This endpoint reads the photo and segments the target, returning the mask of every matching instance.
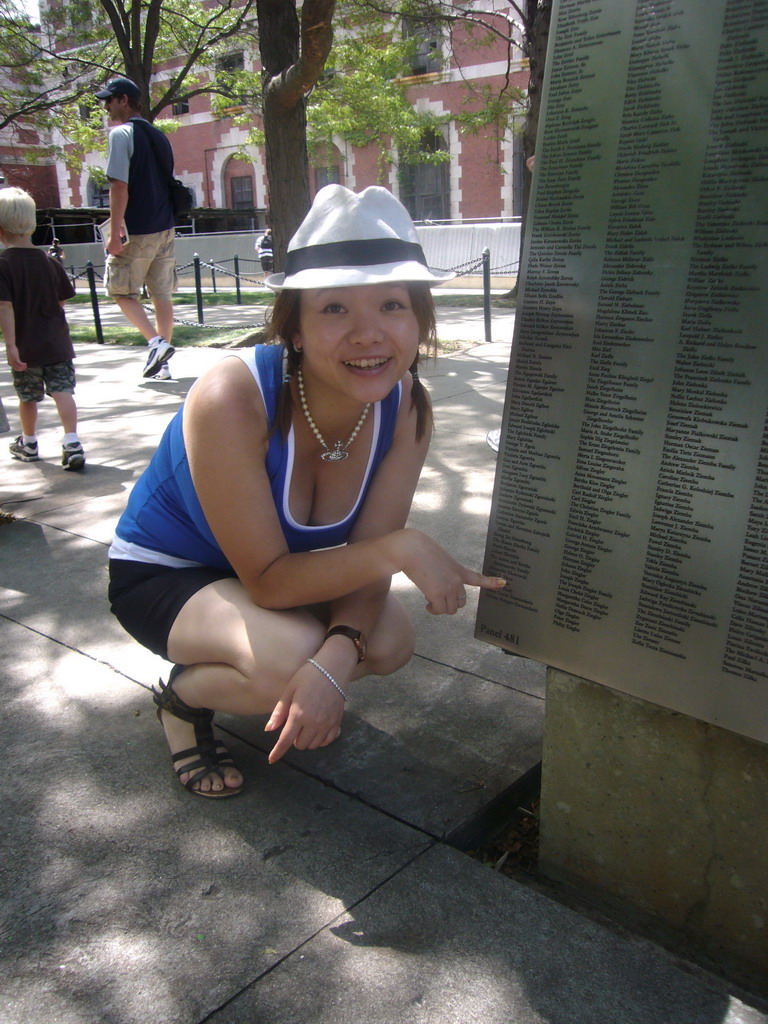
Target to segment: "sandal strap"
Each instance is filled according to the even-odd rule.
[[[207,758],[212,763],[228,765],[234,765],[235,763],[229,752],[221,740],[214,740],[213,744],[205,742],[178,752],[171,757],[174,762],[179,759],[196,755]]]
[[[209,744],[202,744],[197,747],[188,748],[172,755],[172,762],[176,773],[180,781],[183,774],[190,773],[190,777],[184,785],[189,790],[193,790],[196,783],[208,775],[215,774],[224,782],[224,773],[222,769],[229,766],[236,767],[234,762],[221,743],[216,745],[222,748],[223,753],[221,754]],[[182,766],[176,767],[178,761],[197,756],[197,760]]]
[[[216,774],[223,781],[224,775],[222,770],[206,756],[201,756],[196,760],[182,766],[176,767],[177,762],[181,759],[188,758],[202,752],[197,748],[190,748],[173,756],[172,761],[179,780],[183,774],[190,773],[190,777],[184,785],[188,789],[192,789],[196,782],[209,775]]]
[[[224,767],[237,767],[234,760],[227,749],[221,741],[217,741],[215,753],[216,755],[218,765]]]
[[[152,688],[153,700],[157,707],[158,718],[162,725],[162,711],[194,726],[196,745],[171,755],[173,767],[180,781],[182,775],[188,774],[189,778],[183,785],[188,790],[203,796],[236,795],[243,787],[210,793],[195,789],[195,785],[207,776],[216,775],[224,782],[224,768],[237,767],[223,743],[214,737],[212,725],[214,713],[211,709],[190,707],[173,690],[173,680],[185,667],[176,665],[171,671],[167,685],[159,679],[159,689]],[[186,764],[178,765],[179,761],[195,758]]]
[[[158,682],[159,689],[151,688],[153,700],[158,709],[158,719],[162,718],[160,712],[165,711],[182,720],[197,726],[206,724],[210,727],[214,713],[211,709],[203,708],[194,708],[185,703],[176,693],[173,688],[173,678],[176,673],[172,671],[169,681],[166,685],[161,678]],[[180,666],[174,666],[175,670]]]

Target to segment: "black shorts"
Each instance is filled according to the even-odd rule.
[[[112,558],[109,563],[110,579],[108,593],[111,610],[126,631],[140,643],[154,653],[168,660],[167,645],[169,633],[181,609],[192,596],[207,585],[220,579],[235,578],[235,572],[205,567],[177,568]]]

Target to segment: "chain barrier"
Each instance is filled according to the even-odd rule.
[[[88,266],[81,269],[75,268],[74,266],[69,269],[69,276],[74,285],[77,280],[88,279]],[[98,272],[95,267],[90,267],[96,277],[101,281],[105,281],[103,275]]]
[[[176,324],[207,330],[251,330],[256,329],[263,330],[266,326],[266,320],[259,323],[216,324],[212,325],[184,319],[180,317],[174,316],[172,321]],[[144,308],[147,313],[154,315],[154,311],[153,307],[144,305]]]
[[[449,273],[453,273],[459,276],[464,276],[482,267],[483,260],[481,256],[450,267],[429,267],[433,271]],[[211,263],[200,259],[200,266],[236,279],[238,275],[229,270],[220,263]],[[508,270],[515,271],[518,266],[518,261],[492,267],[491,274],[497,276],[505,276],[503,272]],[[78,268],[72,265],[69,269],[69,275],[72,280],[79,280],[86,277],[86,268]],[[250,283],[264,285],[264,278],[251,277],[240,273],[239,279]],[[194,267],[194,260],[176,267],[177,273],[181,273]],[[94,271],[100,281],[105,279],[95,266]]]
[[[249,277],[241,273],[235,274],[219,264],[209,263],[201,259],[200,266],[233,278],[236,280],[246,281],[254,284],[258,284],[264,286],[264,278],[258,279]]]
[[[208,262],[196,256],[194,260],[176,268],[178,274],[193,268],[198,273],[200,266],[210,270],[213,276],[217,273],[233,278],[237,284],[238,296],[240,281],[264,287],[264,276],[257,278],[229,270],[220,262]],[[233,330],[263,330],[266,326],[266,319],[257,323],[218,324],[212,325],[203,323],[198,320],[190,320],[175,316],[173,320],[174,324],[212,331]],[[444,273],[452,273],[459,277],[471,275],[484,268],[484,255],[466,261],[450,268],[429,267],[434,271]],[[79,280],[86,279],[91,287],[90,275],[104,284],[106,267],[102,266],[99,270],[90,263],[81,269],[72,265],[69,269],[69,275],[73,285]],[[490,273],[502,276],[506,270],[516,273],[519,263],[516,261],[490,269]],[[94,314],[97,315],[98,297],[92,287],[91,299],[94,304]],[[198,316],[202,316],[201,300],[202,296],[198,293]],[[142,306],[148,314],[155,314],[152,306]],[[242,257],[241,261],[254,263],[259,262]],[[214,291],[216,290],[214,277]]]
[[[481,257],[470,260],[451,268],[442,268],[430,267],[431,270],[443,273],[453,273],[459,276],[466,276],[468,272],[478,269],[482,266],[483,260],[482,255]]]

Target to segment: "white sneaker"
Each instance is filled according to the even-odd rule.
[[[158,374],[160,367],[164,365],[173,355],[176,349],[161,337],[157,344],[150,347],[143,373],[144,378],[154,377]]]
[[[13,457],[24,462],[39,461],[38,446],[38,441],[24,443],[23,439],[23,435],[20,435],[10,444],[9,449]]]
[[[77,441],[63,445],[62,450],[62,458],[61,463],[64,470],[68,470],[79,471],[84,467],[86,460],[84,451],[81,443]]]
[[[156,374],[154,379],[159,381],[168,380],[173,380],[169,365],[166,363],[161,366],[160,370]]]

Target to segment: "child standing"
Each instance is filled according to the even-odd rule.
[[[19,399],[19,411],[22,433],[10,446],[11,456],[24,462],[37,461],[39,457],[36,433],[37,407],[46,392],[55,402],[64,432],[62,444],[62,465],[65,470],[81,470],[85,464],[85,454],[77,434],[77,412],[74,396],[75,384],[74,351],[63,307],[65,301],[76,294],[61,264],[33,245],[31,239],[36,226],[36,207],[33,199],[22,188],[0,188],[0,241],[7,247],[0,254],[0,330],[5,338],[7,361],[11,367],[14,386]]]

